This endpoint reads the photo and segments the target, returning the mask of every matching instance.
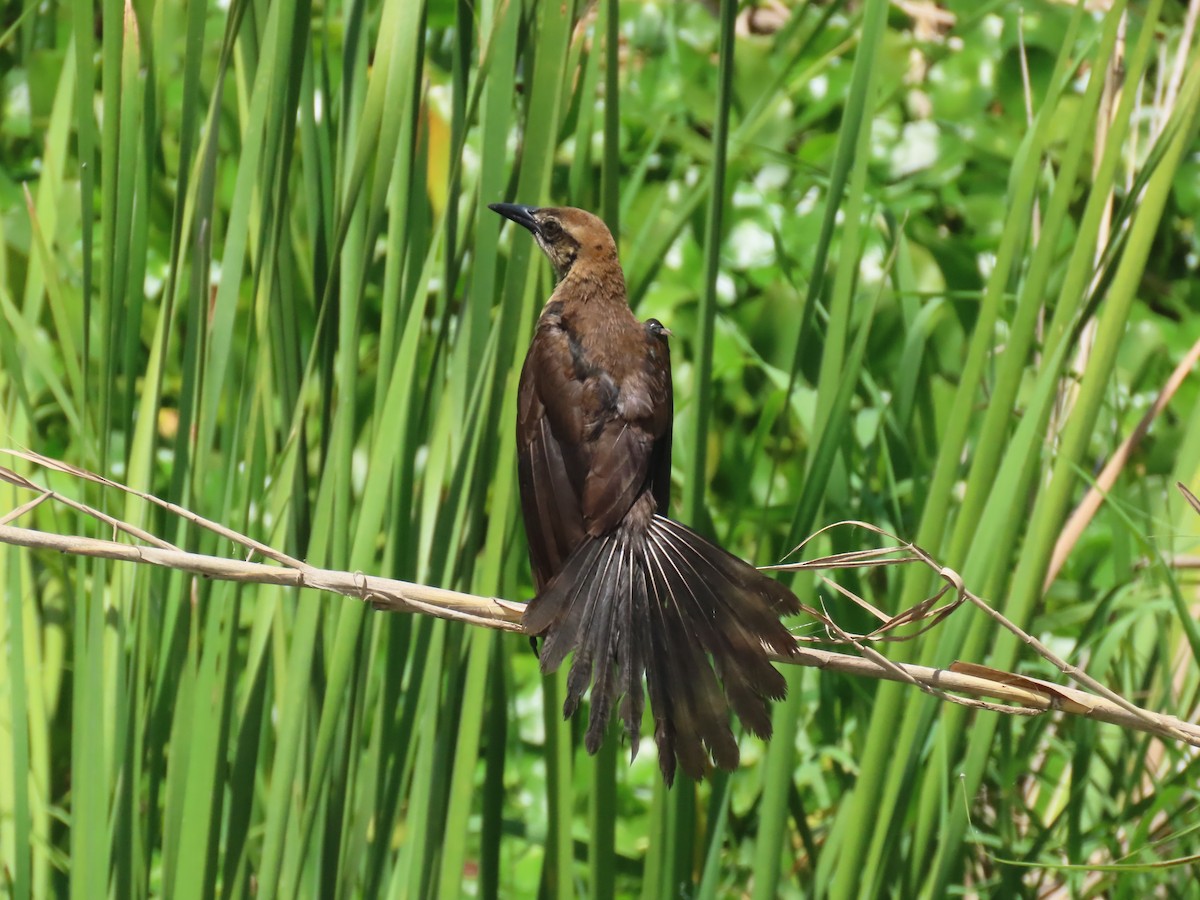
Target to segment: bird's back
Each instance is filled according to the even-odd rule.
[[[629,311],[622,292],[618,305],[575,296],[561,284],[541,316],[523,368],[519,390],[518,451],[523,511],[536,584],[540,587],[551,579],[585,537],[602,535],[619,526],[644,493],[654,500],[644,511],[666,513],[669,501],[672,394],[669,353],[665,339],[654,337]]]

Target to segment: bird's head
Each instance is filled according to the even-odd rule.
[[[600,218],[583,210],[567,207],[551,207],[539,208],[514,204],[496,203],[489,205],[490,209],[524,227],[531,232],[552,264],[559,279],[565,278],[573,269],[616,260],[616,246],[608,228]]]

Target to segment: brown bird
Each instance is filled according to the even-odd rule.
[[[551,261],[559,282],[541,314],[520,378],[517,429],[520,492],[536,592],[522,619],[529,633],[545,637],[539,659],[543,672],[552,672],[574,651],[563,712],[570,718],[591,683],[591,712],[584,745],[594,754],[601,745],[615,698],[624,695],[620,711],[635,756],[643,708],[642,677],[646,676],[663,778],[671,784],[677,764],[694,779],[706,774],[709,756],[727,771],[736,768],[740,754],[729,723],[730,706],[749,730],[764,739],[771,735],[769,700],[784,697],[787,683],[769,661],[769,653],[792,654],[797,646],[779,616],[799,612],[799,602],[789,590],[681,524],[668,519],[673,401],[667,329],[655,319],[640,323],[630,310],[616,246],[602,219],[579,209],[493,204],[489,208],[528,229]]]

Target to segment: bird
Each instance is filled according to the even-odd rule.
[[[715,766],[731,771],[739,765],[739,749],[730,722],[730,709],[750,732],[765,740],[771,736],[770,702],[786,696],[786,681],[771,661],[771,655],[793,656],[798,644],[780,618],[800,611],[799,601],[789,589],[669,516],[673,398],[668,328],[655,318],[641,323],[630,308],[615,241],[602,219],[582,209],[495,203],[488,208],[529,231],[554,268],[557,283],[538,320],[519,380],[516,430],[520,496],[535,592],[521,615],[525,632],[541,638],[540,669],[552,673],[573,653],[563,710],[565,719],[574,715],[590,686],[591,708],[583,744],[593,755],[603,743],[615,701],[636,758],[647,687],[662,778],[669,787],[678,768],[699,781]]]

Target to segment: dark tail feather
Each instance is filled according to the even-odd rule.
[[[545,635],[540,664],[544,672],[554,671],[574,649],[563,714],[572,715],[590,682],[593,701],[585,743],[593,754],[601,744],[616,695],[625,694],[619,712],[636,755],[643,706],[642,677],[646,677],[663,775],[669,785],[678,763],[693,778],[704,777],[710,755],[717,765],[728,770],[738,765],[738,748],[728,721],[730,707],[754,735],[771,736],[770,700],[783,698],[787,684],[770,662],[769,653],[792,654],[797,645],[779,617],[799,611],[799,602],[789,590],[679,523],[656,516],[645,530],[622,529],[586,541],[576,549],[557,576],[528,604],[523,623],[531,633]]]

